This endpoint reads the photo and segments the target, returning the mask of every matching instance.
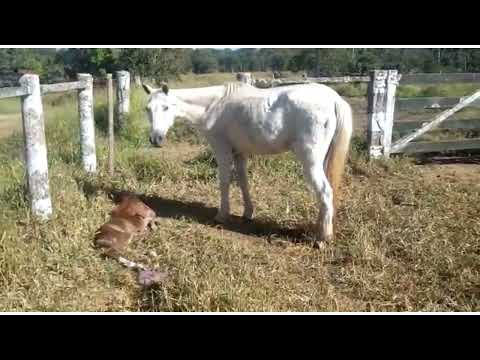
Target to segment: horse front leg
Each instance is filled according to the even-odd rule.
[[[215,149],[219,175],[220,197],[220,207],[218,212],[214,220],[220,223],[225,223],[229,221],[230,217],[230,212],[229,193],[232,174],[232,164],[233,160],[232,149],[225,146],[216,146]]]
[[[234,159],[235,167],[237,172],[239,185],[241,190],[244,203],[244,209],[243,218],[249,221],[253,220],[254,207],[250,196],[249,189],[247,173],[247,158],[242,155],[235,155]]]

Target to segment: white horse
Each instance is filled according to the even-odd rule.
[[[249,192],[247,176],[247,156],[257,154],[276,154],[292,150],[303,166],[305,178],[312,187],[318,201],[319,209],[316,238],[317,242],[333,240],[333,223],[338,187],[342,177],[352,133],[352,114],[350,106],[332,89],[326,86],[317,84],[309,84],[263,89],[258,89],[247,84],[233,83],[228,85],[193,89],[169,90],[167,85],[163,85],[161,89],[155,89],[145,84],[144,88],[149,95],[147,110],[151,126],[150,142],[155,146],[160,147],[169,129],[177,117],[185,119],[195,126],[205,135],[215,154],[218,166],[221,197],[220,206],[215,220],[221,223],[227,222],[230,216],[229,191],[233,163],[236,169],[244,203],[244,218],[252,220],[254,208]]]

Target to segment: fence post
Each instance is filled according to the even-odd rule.
[[[82,160],[83,166],[86,172],[92,174],[96,172],[96,162],[95,129],[93,107],[93,77],[89,74],[78,74],[78,80],[83,81],[86,85],[86,87],[78,91],[78,101],[80,120],[80,136]]]
[[[392,140],[392,136],[394,120],[395,108],[396,91],[398,83],[398,70],[388,70],[386,82],[386,89],[387,91],[386,96],[386,111],[384,133],[384,156],[388,158],[390,155]]]
[[[130,97],[130,75],[128,71],[116,71],[117,83],[117,109],[118,123],[120,128],[124,128],[125,124],[125,120],[129,113]]]
[[[368,116],[367,139],[369,151],[369,158],[389,157],[390,152],[394,113],[396,87],[398,83],[396,70],[373,70],[370,75],[370,81],[368,89]]]
[[[107,78],[108,110],[108,140],[109,138],[108,147],[109,150],[108,155],[108,170],[110,175],[113,175],[114,169],[114,132],[113,109],[113,93],[112,74],[107,74]]]
[[[237,81],[238,81],[251,85],[253,85],[254,82],[253,77],[251,73],[238,73],[237,76]]]
[[[134,75],[134,81],[135,87],[140,87],[142,86],[142,82],[141,77],[140,75]]]
[[[21,99],[23,130],[24,138],[27,185],[33,215],[45,220],[51,216],[52,212],[52,206],[49,189],[48,166],[43,109],[39,77],[33,74],[26,74],[19,79],[20,85],[30,93],[22,97]]]

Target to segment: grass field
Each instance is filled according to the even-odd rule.
[[[369,163],[364,156],[364,141],[358,136],[353,142],[343,192],[335,244],[324,250],[315,250],[307,243],[316,214],[314,199],[304,183],[299,166],[290,154],[252,159],[249,168],[252,195],[256,205],[256,218],[252,224],[242,224],[237,217],[231,225],[224,227],[213,224],[218,198],[215,162],[207,146],[187,126],[179,124],[170,132],[167,145],[160,150],[149,147],[143,110],[144,94],[136,91],[132,96],[132,112],[128,129],[117,137],[115,176],[106,176],[106,142],[104,136],[106,109],[104,91],[95,91],[99,172],[97,177],[86,177],[80,166],[78,118],[75,96],[47,96],[44,102],[49,159],[50,183],[55,213],[49,223],[39,223],[31,218],[23,193],[22,139],[19,132],[0,139],[0,310],[5,311],[480,311],[480,192],[478,164],[419,165],[407,158]],[[142,291],[136,284],[134,274],[110,260],[102,258],[92,246],[93,234],[107,219],[113,204],[110,198],[113,189],[133,191],[145,195],[161,218],[158,230],[133,243],[127,255],[168,271],[169,277],[164,286]],[[225,81],[222,76],[213,74],[198,78],[187,78],[177,86],[202,86]],[[232,190],[232,212],[241,215],[240,191],[235,185]],[[12,107],[0,101],[0,114]],[[357,111],[362,105],[350,99]]]

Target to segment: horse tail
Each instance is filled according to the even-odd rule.
[[[334,205],[334,209],[336,209],[339,202],[340,185],[343,177],[353,129],[352,111],[350,106],[346,101],[340,98],[335,102],[336,124],[336,129],[330,145],[326,159],[326,174],[333,191]]]

